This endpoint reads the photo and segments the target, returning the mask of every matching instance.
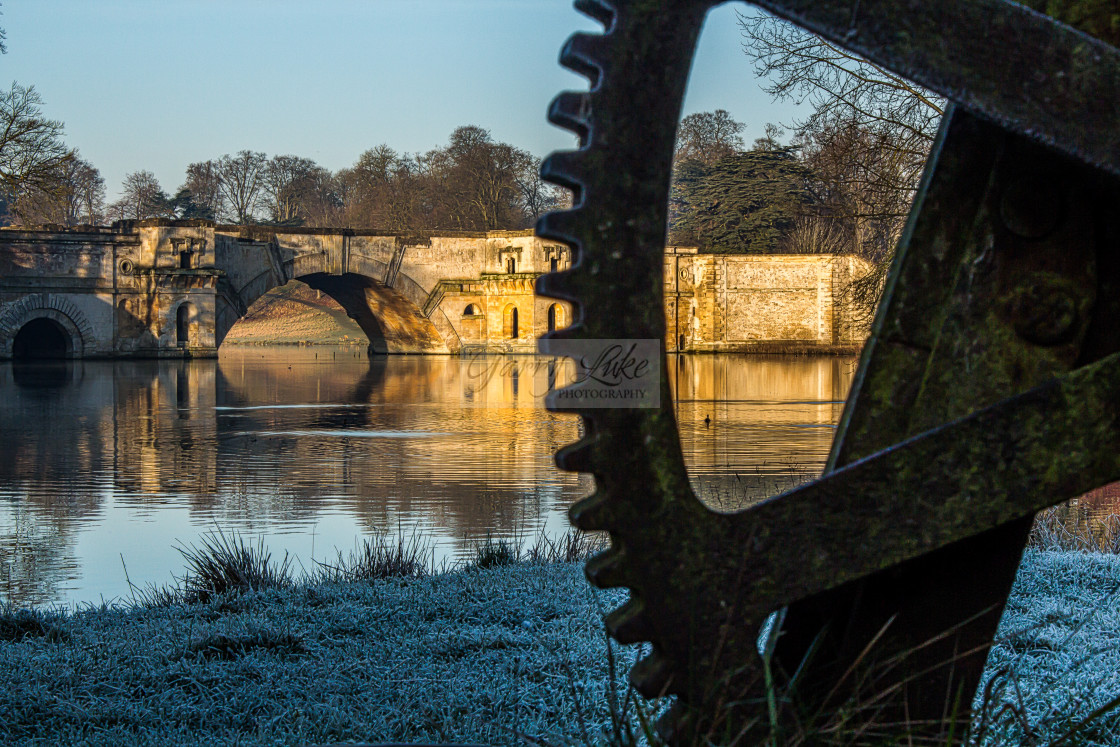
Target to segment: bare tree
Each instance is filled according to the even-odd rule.
[[[795,26],[764,14],[738,17],[745,42],[744,49],[760,77],[773,81],[764,89],[776,99],[810,104],[809,117],[791,124],[801,156],[808,169],[817,219],[842,232],[844,250],[872,261],[872,272],[852,283],[851,297],[870,316],[878,304],[887,270],[944,109],[944,101],[899,76]]]
[[[334,182],[343,217],[347,225],[402,232],[443,229],[472,230],[514,229],[528,227],[540,214],[563,204],[570,196],[567,192],[547,185],[539,177],[539,161],[527,152],[508,144],[494,141],[489,131],[477,126],[466,126],[455,129],[446,146],[435,148],[421,155],[400,154],[386,144],[364,151],[353,166],[339,172]]]
[[[187,167],[186,178],[176,194],[174,200],[177,217],[189,219],[196,218],[219,220],[225,216],[225,207],[217,165],[213,160],[193,163]]]
[[[688,160],[698,161],[706,166],[712,166],[721,159],[741,152],[745,146],[740,133],[744,130],[745,125],[733,119],[727,110],[719,109],[713,112],[704,112],[692,114],[683,118],[678,128],[674,163],[678,164]]]
[[[304,190],[300,206],[301,218],[309,225],[327,227],[343,227],[348,225],[345,220],[342,185],[340,179],[324,168],[318,166],[306,177]]]
[[[854,250],[880,260],[891,251],[882,249],[882,234],[895,239],[915,190],[944,107],[943,101],[903,78],[797,27],[764,14],[738,15],[745,42],[744,49],[755,64],[756,74],[773,82],[763,88],[776,99],[810,104],[811,114],[791,126],[807,163],[818,178],[821,201],[831,204],[831,211],[850,220]],[[890,229],[867,232],[862,225],[866,220],[892,224]],[[865,239],[874,236],[880,245],[867,249]]]
[[[780,243],[781,253],[798,254],[840,254],[846,251],[849,243],[841,227],[835,219],[811,214],[803,214],[794,220],[792,227],[783,237]]]
[[[58,171],[75,153],[62,142],[63,122],[46,119],[41,112],[42,99],[32,86],[25,87],[13,82],[10,89],[0,93],[0,182],[10,193],[17,193],[23,188],[47,190],[56,183]]]
[[[362,153],[351,168],[342,170],[338,176],[339,193],[343,200],[346,219],[350,225],[394,231],[418,230],[426,227],[424,194],[428,187],[417,160],[407,154],[399,154],[386,144],[381,144]]]
[[[123,181],[121,198],[107,208],[110,215],[119,219],[140,220],[150,218],[173,217],[169,199],[152,172],[143,170],[128,174]]]
[[[104,181],[97,169],[74,153],[75,157],[60,164],[54,178],[47,188],[26,185],[18,193],[12,212],[19,225],[30,225],[53,223],[65,225],[96,224],[102,220],[105,192]]]
[[[432,204],[433,227],[446,227],[467,230],[490,230],[522,227],[528,224],[522,190],[519,184],[534,168],[534,159],[529,153],[506,143],[494,142],[488,130],[475,126],[463,126],[453,131],[448,147],[430,151],[420,159],[421,170],[429,181],[429,198]]]
[[[228,204],[233,215],[238,223],[245,224],[253,222],[260,200],[267,160],[266,153],[241,150],[236,156],[224,155],[216,162],[216,172],[222,198]]]
[[[544,181],[540,175],[541,159],[531,158],[517,182],[522,194],[522,199],[528,221],[534,222],[543,214],[550,211],[570,207],[571,192],[567,190]]]
[[[271,220],[276,223],[290,224],[305,219],[307,212],[304,205],[312,198],[317,183],[321,183],[321,178],[317,180],[317,172],[325,171],[312,160],[291,155],[275,156],[267,162],[263,173],[262,190],[267,201]]]
[[[102,222],[105,200],[105,182],[99,171],[91,164],[80,159],[75,159],[76,167],[73,171],[71,181],[73,188],[72,215],[77,218],[77,222],[92,225],[96,225]]]

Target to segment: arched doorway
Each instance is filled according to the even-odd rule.
[[[176,342],[179,347],[188,347],[191,342],[190,335],[193,318],[193,306],[189,303],[183,303],[178,308],[176,316]]]
[[[15,360],[39,360],[62,359],[69,357],[72,345],[71,337],[63,326],[52,319],[40,317],[28,322],[20,328],[13,341],[12,355]]]
[[[516,339],[519,335],[518,310],[515,305],[511,304],[505,308],[503,315],[503,327],[504,337],[511,339]]]

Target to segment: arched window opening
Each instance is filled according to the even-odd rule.
[[[509,339],[515,339],[519,337],[518,310],[514,305],[510,304],[505,310],[503,316],[503,328],[504,336]]]
[[[176,323],[176,339],[178,347],[187,347],[190,343],[190,330],[192,313],[192,309],[190,303],[182,303],[177,310]]]
[[[30,321],[19,330],[13,341],[13,358],[20,360],[35,360],[66,359],[70,346],[70,338],[65,329],[56,321],[46,318],[38,318]]]
[[[481,315],[481,311],[478,305],[473,303],[467,305],[463,312],[463,317],[473,316],[477,316]]]
[[[559,328],[566,326],[564,318],[563,309],[560,304],[553,303],[547,308],[547,318],[548,332],[552,332]]]

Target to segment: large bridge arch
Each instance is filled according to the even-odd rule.
[[[454,353],[462,347],[458,335],[440,309],[429,310],[430,316],[422,309],[430,294],[406,273],[392,271],[392,263],[355,253],[341,263],[328,244],[340,235],[325,236],[321,244],[308,241],[305,235],[297,246],[286,246],[281,237],[272,236],[268,242],[226,238],[241,245],[226,252],[227,282],[218,304],[216,330],[219,345],[229,331],[255,301],[269,291],[292,280],[299,280],[333,298],[361,328],[368,338],[370,353]],[[258,260],[254,263],[245,262],[251,256]]]
[[[35,327],[37,322],[44,322],[41,330],[49,334],[53,331],[59,335],[60,349],[57,354],[52,352],[49,357],[82,358],[94,337],[93,328],[77,306],[64,297],[53,294],[30,294],[15,303],[9,305],[0,316],[0,359],[13,359],[29,351],[17,349],[27,345],[27,335],[36,333]]]

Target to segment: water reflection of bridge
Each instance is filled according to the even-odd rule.
[[[25,603],[65,597],[60,590],[92,575],[77,547],[108,543],[100,554],[114,559],[106,575],[123,580],[118,552],[125,553],[134,582],[148,565],[159,569],[161,580],[182,563],[170,542],[186,541],[214,525],[250,532],[311,531],[320,523],[345,527],[345,537],[319,533],[319,551],[335,543],[349,548],[357,534],[415,525],[460,547],[491,534],[505,536],[532,531],[581,494],[580,477],[554,470],[550,451],[578,436],[575,419],[542,412],[532,394],[547,373],[512,367],[481,377],[460,357],[369,359],[362,353],[301,349],[262,358],[261,351],[236,351],[219,361],[162,361],[74,362],[61,369],[0,365],[0,454],[0,543],[7,566],[0,570],[0,595]],[[135,522],[166,523],[176,516],[156,550],[116,539],[143,531]],[[332,365],[316,365],[315,356],[332,356]]]

